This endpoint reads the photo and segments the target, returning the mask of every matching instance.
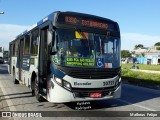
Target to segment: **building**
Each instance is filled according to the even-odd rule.
[[[157,47],[160,47],[160,46],[154,46],[150,48],[148,47],[139,48],[135,50],[134,51],[134,56],[136,57],[137,61],[137,63],[142,64],[148,64],[159,65],[160,63],[160,50],[157,50]]]

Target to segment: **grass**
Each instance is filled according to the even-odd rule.
[[[140,72],[124,69],[122,71],[122,80],[126,80],[135,82],[136,83],[143,83],[141,82],[145,83],[144,82],[152,84],[160,84],[160,74],[150,73]]]
[[[135,64],[135,66],[139,66],[139,69],[144,70],[151,70],[160,71],[160,65],[153,65],[139,64]],[[133,65],[134,64],[122,64],[122,68],[126,69],[130,69]]]
[[[152,73],[147,73],[143,72],[135,71],[130,70],[130,69],[133,65],[133,64],[122,64],[122,80],[125,81],[126,81],[132,84],[141,85],[147,87],[153,86],[150,88],[155,88],[156,90],[155,86],[159,86],[158,90],[159,88],[160,90],[160,74]],[[149,65],[139,64],[135,64],[137,66],[139,66],[139,69],[144,70],[149,70],[160,71],[160,65]]]

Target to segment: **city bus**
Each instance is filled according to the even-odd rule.
[[[121,71],[120,54],[121,48],[120,31],[118,23],[109,19],[92,15],[66,11],[67,12],[57,11],[52,13],[22,33],[17,36],[14,40],[9,43],[9,72],[13,78],[13,83],[18,84],[22,84],[26,86],[32,90],[31,94],[36,97],[39,102],[46,100],[50,102],[57,103],[63,103],[68,102],[100,100],[120,98],[121,94]]]

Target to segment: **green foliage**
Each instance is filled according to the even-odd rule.
[[[129,50],[122,50],[121,53],[121,57],[124,58],[131,57],[131,52],[130,54]]]
[[[160,47],[156,47],[156,50],[160,50]]]
[[[136,66],[139,66],[139,69],[144,70],[149,70],[160,71],[160,65],[154,65],[140,64],[136,64]],[[122,64],[122,68],[125,69],[129,69],[134,65],[132,64]]]
[[[8,51],[4,51],[3,55],[4,59],[8,59]]]
[[[127,81],[130,83],[138,85],[142,85],[143,84],[148,86],[152,85],[150,86],[154,85],[152,86],[160,85],[160,74],[152,73],[147,73],[138,71],[134,71],[130,69],[133,65],[134,64],[122,64],[122,80],[124,81],[128,80]],[[144,70],[149,70],[160,71],[160,65],[152,65],[140,64],[136,64],[134,65],[139,67],[139,69]]]
[[[131,51],[131,54],[134,55],[135,55],[135,51]]]
[[[160,42],[157,42],[157,44],[156,42],[154,46],[160,46]]]
[[[2,47],[0,47],[0,52],[2,52]]]
[[[151,73],[147,73],[136,71],[134,71],[126,69],[122,69],[122,80],[128,79],[126,80],[135,82],[139,83],[142,82],[154,84],[160,84],[160,74]]]
[[[139,44],[134,46],[136,47],[133,49],[141,48],[145,47],[143,46],[145,45]]]
[[[143,56],[144,58],[145,54],[144,51],[143,53],[142,51],[141,56]]]

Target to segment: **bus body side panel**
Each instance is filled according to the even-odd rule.
[[[12,76],[13,74],[13,48],[14,46],[12,42],[10,44],[10,49],[9,47],[10,52],[9,53],[9,72]]]
[[[22,83],[26,85],[27,86],[29,86],[30,82],[30,76],[31,76],[29,71],[30,67],[30,56],[23,56],[22,69],[23,69],[22,72]]]
[[[15,78],[18,79],[18,74],[17,76],[18,70],[18,69],[16,65],[17,61],[17,57],[13,56],[12,58],[11,56],[11,73],[13,76],[13,69],[15,72]]]
[[[11,60],[12,52],[11,54],[12,49],[12,45],[13,44],[9,43],[9,50],[8,63],[8,71],[10,75],[11,73]]]
[[[35,72],[37,75],[38,71],[38,56],[31,56],[30,61],[30,66],[28,79],[30,79],[29,82],[29,88],[31,85],[31,80],[33,72]]]
[[[23,58],[22,71],[22,75],[21,73],[22,79],[22,83],[26,85],[26,86],[30,88],[31,86],[31,82],[32,74],[33,72],[37,73],[38,71],[37,66],[38,68],[38,57],[36,56],[30,56],[32,57],[28,56],[24,56]]]
[[[23,75],[22,71],[23,59],[23,54],[24,42],[24,38],[20,39],[19,45],[20,43],[19,50],[20,48],[19,52],[18,56],[19,55],[18,59],[19,63],[18,62],[19,70],[19,80],[22,80],[22,73]]]

